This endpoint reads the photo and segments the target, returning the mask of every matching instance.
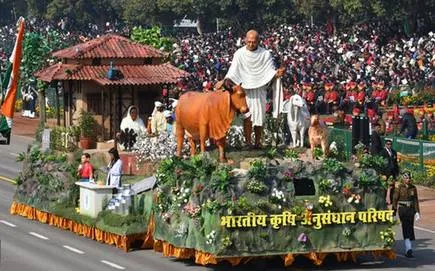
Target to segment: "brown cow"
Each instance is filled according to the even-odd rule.
[[[219,160],[225,163],[226,159],[224,150],[225,144],[226,134],[230,127],[234,117],[234,113],[237,111],[244,113],[248,112],[244,89],[239,85],[234,85],[227,78],[224,85],[228,91],[220,90],[213,92],[202,93],[198,92],[189,92],[181,96],[176,107],[176,125],[177,147],[177,156],[181,157],[181,154],[185,131],[189,136],[189,141],[191,145],[191,155],[194,156],[196,148],[195,141],[199,139],[201,152],[205,152],[205,143],[208,138],[214,139],[219,150]]]

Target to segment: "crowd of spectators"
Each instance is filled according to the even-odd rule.
[[[286,66],[286,73],[283,79],[284,87],[288,94],[297,93],[303,95],[309,105],[311,113],[331,114],[339,108],[347,113],[358,111],[379,112],[378,107],[384,105],[392,92],[400,93],[400,96],[412,95],[424,89],[434,90],[435,84],[434,70],[435,60],[435,35],[432,31],[424,35],[386,34],[383,24],[361,24],[340,32],[332,31],[327,27],[296,24],[270,28],[261,34],[261,45],[270,51],[274,57],[276,66]],[[190,76],[180,81],[175,87],[182,91],[191,90],[212,90],[215,83],[224,77],[231,63],[234,52],[244,44],[243,37],[244,33],[235,33],[230,29],[222,32],[205,34],[201,36],[194,34],[177,35],[171,55],[171,62],[179,68],[189,72]],[[128,36],[129,28],[108,22],[104,27],[90,24],[86,29],[74,30],[64,20],[54,23],[44,21],[30,20],[28,28],[44,35],[50,31],[56,30],[66,46],[91,39],[105,33],[113,32]],[[13,45],[15,26],[5,26],[0,28],[0,72],[4,71],[4,63]]]
[[[311,89],[316,95],[308,98],[316,100],[321,96],[328,104],[328,98],[340,100],[336,103],[343,103],[346,99],[346,90],[350,89],[357,91],[362,89],[366,96],[373,94],[375,99],[385,99],[386,95],[373,91],[375,85],[378,90],[382,89],[393,90],[399,89],[411,93],[427,87],[431,87],[435,84],[433,69],[435,62],[435,35],[431,32],[424,36],[402,37],[387,37],[381,36],[381,29],[373,25],[359,25],[348,31],[334,34],[316,26],[290,25],[284,25],[262,32],[261,45],[272,52],[277,66],[286,65],[287,73],[284,79],[285,87],[290,90]],[[191,35],[183,37],[174,45],[172,64],[191,73],[191,77],[180,87],[187,89],[210,89],[215,82],[223,77],[231,63],[232,56],[237,49],[243,45],[243,37],[234,35],[231,31],[212,33],[201,36]],[[326,97],[325,88],[339,92],[331,97]],[[365,100],[361,93],[359,100]],[[355,94],[354,101],[358,102]]]

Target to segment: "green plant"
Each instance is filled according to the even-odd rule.
[[[260,210],[264,212],[270,212],[270,211],[273,207],[271,203],[268,201],[264,199],[261,199],[257,201],[256,207]]]
[[[217,165],[215,161],[206,153],[196,155],[191,158],[190,161],[196,172],[196,177],[198,177],[204,175],[208,176],[209,175],[213,173],[216,169]]]
[[[233,244],[230,236],[226,236],[221,239],[221,243],[223,246],[223,247],[227,248],[231,246]]]
[[[337,173],[343,170],[344,170],[344,168],[343,164],[339,161],[335,159],[331,158],[328,158],[323,161],[322,168],[325,172]]]
[[[223,191],[227,191],[230,183],[231,178],[231,174],[230,170],[232,170],[227,166],[223,166],[221,167],[220,167],[212,173],[211,180],[211,184],[210,184],[213,189]]]
[[[277,149],[275,148],[272,148],[268,149],[266,153],[266,157],[270,159],[274,159],[276,157],[277,153]]]
[[[295,214],[299,217],[302,217],[306,209],[304,206],[300,205],[293,205],[295,206],[291,207],[291,213]]]
[[[359,161],[361,167],[364,168],[372,168],[376,170],[378,172],[380,172],[385,168],[386,164],[386,159],[381,156],[373,155],[369,154],[365,154],[363,155],[362,155]]]
[[[342,234],[346,239],[347,237],[347,239],[351,237],[352,233],[352,229],[348,228],[350,227],[345,227],[342,232]]]
[[[358,183],[360,187],[369,187],[377,185],[379,181],[379,178],[378,178],[372,174],[370,174],[366,171],[362,171],[359,176],[358,179]]]
[[[224,208],[227,205],[221,203],[216,200],[212,200],[208,199],[205,204],[205,209],[209,211],[211,214],[215,214],[216,213],[220,210]]]
[[[322,149],[318,147],[315,147],[313,151],[313,155],[312,153],[314,159],[318,160],[319,159],[324,155]]]
[[[260,160],[256,160],[251,162],[251,168],[249,169],[248,176],[249,178],[253,178],[257,180],[263,180],[266,178],[267,172],[267,168],[265,164]]]
[[[239,198],[237,202],[237,206],[241,211],[246,212],[251,211],[252,209],[252,205],[247,198],[242,196],[242,197]]]
[[[81,136],[89,138],[96,139],[96,131],[97,123],[96,121],[90,112],[85,112],[87,111],[82,110],[80,114],[79,120],[79,124],[81,131]]]
[[[299,157],[299,153],[294,149],[286,149],[284,153],[284,157],[287,158],[294,160],[298,159]]]
[[[250,179],[252,180],[249,180],[246,187],[248,191],[249,191],[252,193],[259,194],[263,194],[268,188],[263,182],[255,179]]]
[[[161,32],[160,27],[156,26],[152,26],[154,27],[148,29],[144,29],[140,26],[138,27],[134,27],[132,31],[131,38],[132,40],[142,44],[150,45],[151,46],[158,49],[162,49],[166,51],[169,51],[172,47],[172,40],[169,38],[161,36]]]
[[[385,247],[389,247],[395,242],[394,235],[395,237],[395,233],[391,227],[389,227],[389,228],[383,231],[380,231],[380,237],[383,242]]]

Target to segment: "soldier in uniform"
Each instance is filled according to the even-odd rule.
[[[403,183],[398,186],[394,194],[393,201],[393,211],[398,212],[402,227],[403,236],[405,243],[405,249],[406,253],[405,256],[409,258],[413,258],[412,245],[411,241],[415,240],[414,227],[414,218],[416,222],[421,218],[420,214],[418,198],[417,191],[416,187],[411,183],[411,174],[407,172],[402,175]]]

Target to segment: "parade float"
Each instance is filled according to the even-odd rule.
[[[317,145],[324,149],[326,133],[318,125],[318,118],[313,116],[308,134],[312,150],[282,146],[257,150],[232,150],[227,157],[225,153],[225,138],[229,129],[230,145],[241,145],[234,142],[238,137],[230,127],[234,119],[234,109],[246,107],[241,86],[232,86],[233,90],[196,95],[205,101],[200,105],[210,107],[200,115],[192,111],[188,111],[200,120],[193,125],[189,124],[194,118],[181,114],[177,115],[177,144],[175,138],[162,135],[154,139],[138,140],[135,152],[150,159],[150,151],[155,154],[154,159],[159,160],[153,184],[146,189],[140,189],[132,193],[130,187],[118,189],[118,193],[107,197],[100,212],[93,216],[85,215],[86,206],[82,191],[83,185],[76,183],[75,172],[77,157],[70,157],[50,151],[43,152],[36,146],[20,157],[24,164],[15,198],[11,208],[11,213],[38,220],[108,244],[112,244],[127,251],[131,248],[152,248],[166,256],[182,259],[193,259],[199,265],[216,264],[224,260],[235,266],[256,258],[271,257],[281,257],[286,266],[290,266],[298,255],[306,256],[319,266],[328,255],[334,255],[338,261],[355,260],[361,253],[394,258],[393,211],[388,209],[385,203],[386,187],[390,184],[379,173],[384,166],[383,158],[364,153],[363,148],[358,149],[352,162],[343,163],[336,159],[342,155],[334,148],[323,152]],[[200,136],[200,150],[206,150],[204,130],[199,129],[202,123],[215,128],[209,135],[219,148],[196,155],[192,143],[196,136]],[[187,129],[190,143],[191,158],[186,157],[183,152],[184,133],[179,133],[180,129]],[[90,189],[106,189],[101,177]],[[122,202],[129,202],[127,210],[120,207]],[[180,99],[179,108],[183,108],[183,103],[192,101]],[[206,100],[208,94],[214,102]]]
[[[380,164],[376,157],[364,157],[359,165],[345,165],[332,158],[311,162],[294,159],[297,154],[290,152],[285,157],[253,158],[241,161],[242,168],[231,168],[225,165],[219,165],[207,156],[198,156],[188,160],[173,158],[163,160],[157,172],[157,185],[153,210],[155,222],[154,238],[155,242],[154,249],[162,251],[164,255],[179,258],[194,258],[197,264],[214,264],[225,259],[234,265],[245,262],[256,257],[279,256],[283,258],[285,265],[290,265],[297,255],[303,255],[311,259],[316,264],[320,264],[328,254],[334,254],[338,260],[355,259],[358,254],[365,253],[395,257],[391,249],[394,243],[393,222],[393,212],[388,210],[384,200],[386,183],[373,167]]]
[[[80,211],[80,207],[86,206],[85,199],[80,199],[80,189],[77,183],[77,167],[82,151],[77,151],[68,155],[51,150],[41,151],[38,144],[32,147],[25,153],[21,154],[17,161],[23,161],[23,168],[17,179],[17,189],[10,210],[11,214],[20,215],[29,219],[36,220],[104,243],[115,246],[126,251],[132,248],[149,247],[153,246],[152,233],[148,231],[148,224],[150,223],[152,207],[152,192],[145,192],[138,195],[131,196],[131,190],[124,198],[120,193],[113,195],[121,200],[131,198],[130,203],[125,209],[118,208],[111,210],[107,208],[112,195],[110,191],[110,198],[103,200],[103,210],[94,216],[85,215]],[[96,179],[95,189],[103,189],[105,176],[100,171]]]

